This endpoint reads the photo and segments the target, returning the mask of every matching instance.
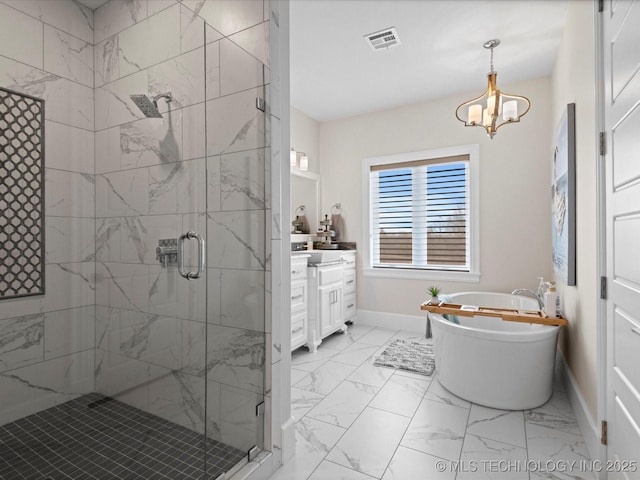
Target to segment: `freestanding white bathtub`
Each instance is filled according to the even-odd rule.
[[[442,315],[429,313],[433,335],[437,378],[443,386],[452,393],[471,402],[493,408],[512,410],[522,410],[534,408],[546,402],[552,394],[556,346],[559,327],[506,321],[499,318],[482,316],[468,317],[458,316],[459,325],[446,319]],[[456,304],[503,308],[538,310],[537,301],[531,298],[498,293],[472,292],[451,294],[451,302]]]

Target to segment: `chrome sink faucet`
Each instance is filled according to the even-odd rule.
[[[517,289],[511,292],[512,295],[517,295],[530,296],[536,299],[538,303],[539,307],[540,310],[544,310],[544,302],[540,295],[534,291],[530,289]]]

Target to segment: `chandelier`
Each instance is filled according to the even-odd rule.
[[[456,117],[467,126],[478,126],[484,128],[491,139],[496,135],[498,129],[503,125],[517,122],[529,111],[530,102],[526,97],[508,94],[500,91],[496,86],[497,73],[494,69],[493,58],[494,50],[501,42],[497,39],[493,39],[484,43],[484,48],[490,49],[491,53],[490,67],[491,69],[487,76],[488,80],[487,90],[480,96],[462,104],[456,109]]]

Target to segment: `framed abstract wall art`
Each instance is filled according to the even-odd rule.
[[[566,110],[555,132],[552,156],[552,177],[551,194],[552,216],[552,255],[553,267],[556,280],[565,283],[570,286],[576,286],[576,146],[575,123],[575,102],[567,105]]]

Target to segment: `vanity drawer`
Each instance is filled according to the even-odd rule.
[[[306,311],[301,311],[291,315],[291,330],[292,336],[301,334],[304,329],[306,318]]]
[[[291,311],[294,312],[306,308],[307,285],[306,282],[298,282],[291,285]]]
[[[318,269],[318,284],[321,286],[343,281],[343,265],[336,265],[338,266],[327,267],[323,267]]]
[[[353,294],[345,295],[344,300],[344,320],[346,321],[356,316],[357,309],[356,300],[356,296],[354,292]]]
[[[306,311],[301,311],[291,316],[291,349],[294,350],[305,344],[307,340],[307,318]]]
[[[347,295],[350,293],[354,293],[356,289],[356,276],[355,271],[345,271],[344,276],[344,294]]]
[[[355,253],[351,253],[347,254],[342,254],[341,259],[345,262],[344,265],[345,270],[351,269],[355,270],[356,266],[356,257]]]
[[[293,281],[307,278],[307,262],[306,258],[302,259],[292,259],[291,264],[291,281]]]

